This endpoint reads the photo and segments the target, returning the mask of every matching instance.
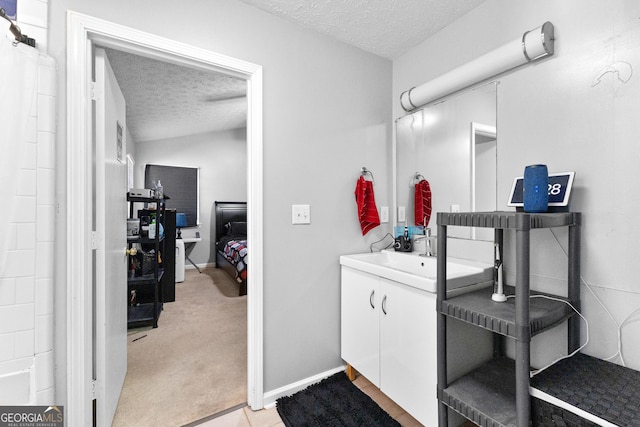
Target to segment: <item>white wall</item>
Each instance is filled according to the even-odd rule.
[[[635,184],[640,180],[640,145],[636,142],[640,131],[640,81],[637,76],[640,65],[640,5],[634,0],[598,1],[525,1],[513,2],[490,0],[394,62],[393,93],[393,117],[403,115],[398,100],[400,92],[431,79],[495,48],[548,21],[554,24],[556,32],[556,53],[552,57],[501,76],[498,88],[498,208],[505,209],[513,177],[521,175],[527,164],[546,163],[552,172],[576,170],[576,181],[570,209],[583,212],[582,274],[619,324],[640,306],[640,289],[633,266],[637,263],[637,244],[640,239],[640,224],[637,219],[640,200]],[[550,231],[535,231],[532,237],[532,287],[559,292],[566,283],[566,258]],[[590,291],[582,286],[582,308],[590,323],[590,341],[584,352],[601,358],[612,356],[617,352],[617,326],[598,304]],[[640,326],[636,321],[622,330],[623,350],[627,366],[640,370],[640,346],[634,338],[640,331]],[[596,86],[596,79],[602,69],[619,61],[629,64],[634,73],[626,83],[619,79],[625,74],[606,73]],[[542,350],[549,340],[558,341],[557,335],[533,339],[538,353],[531,360],[538,364],[546,363],[556,355]],[[566,230],[556,230],[559,239],[566,250]],[[504,264],[508,267],[514,257],[512,245]],[[513,282],[514,270],[509,269],[506,277]]]
[[[189,255],[190,259],[200,266],[215,263],[215,201],[247,201],[247,147],[246,128],[195,135],[186,137],[140,142],[136,142],[136,177],[138,188],[143,187],[145,165],[152,164],[200,168],[200,227],[183,230],[183,237],[195,236],[195,231],[199,231],[202,241],[195,244]],[[192,267],[188,263],[187,268]]]
[[[264,387],[267,392],[340,366],[339,311],[339,254],[369,251],[370,243],[383,237],[389,227],[380,227],[363,238],[357,221],[354,189],[361,167],[365,166],[375,173],[377,205],[389,206],[391,202],[390,148],[391,128],[391,62],[315,33],[234,0],[175,2],[166,0],[140,1],[59,0],[50,4],[50,51],[58,61],[59,102],[58,107],[60,174],[58,188],[64,218],[66,143],[66,13],[69,9],[261,65],[264,73],[264,303]],[[312,224],[291,226],[291,204],[310,204]],[[56,277],[57,299],[65,300],[65,272]],[[65,243],[61,242],[57,263],[64,263]],[[63,387],[64,369],[60,367],[57,384]],[[66,236],[62,223],[57,231],[60,236]],[[64,312],[55,317],[64,326]],[[60,345],[64,345],[64,337],[60,334]]]
[[[54,253],[56,207],[55,188],[55,139],[56,125],[55,103],[56,97],[55,62],[50,58],[40,55],[37,90],[28,124],[28,137],[23,147],[17,148],[14,141],[0,140],[5,155],[16,155],[15,161],[20,163],[20,171],[14,183],[3,183],[15,187],[17,202],[8,236],[2,236],[9,241],[6,268],[0,280],[0,405],[46,405],[54,403],[54,267]],[[24,34],[36,39],[38,50],[43,53],[47,44],[46,32],[47,22],[47,1],[21,0],[18,4],[18,23]]]

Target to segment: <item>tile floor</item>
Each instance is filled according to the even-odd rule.
[[[245,407],[232,412],[199,424],[199,427],[280,427],[284,425],[275,407],[258,411],[253,411],[249,408]],[[383,409],[395,419],[404,427],[423,427],[421,424],[385,395],[365,378],[359,375],[353,383],[368,395]]]

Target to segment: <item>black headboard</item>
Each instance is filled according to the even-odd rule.
[[[247,222],[247,206],[246,202],[225,202],[215,201],[216,243],[226,234],[225,224],[232,222]]]

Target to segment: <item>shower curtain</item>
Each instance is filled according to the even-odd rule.
[[[4,276],[6,258],[9,247],[9,235],[11,224],[15,217],[16,193],[19,183],[20,170],[25,153],[24,147],[26,143],[29,117],[36,99],[38,72],[38,60],[39,54],[37,50],[24,44],[16,44],[0,33],[0,175],[0,278]],[[0,31],[4,30],[4,25],[0,25]]]

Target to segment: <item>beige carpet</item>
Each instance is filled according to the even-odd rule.
[[[176,284],[176,301],[165,304],[157,329],[149,328],[130,330],[128,337],[128,369],[113,426],[181,426],[246,402],[247,396],[247,311],[246,296],[238,297],[238,285],[221,270],[210,267],[200,274],[195,270],[187,270],[184,282]]]

